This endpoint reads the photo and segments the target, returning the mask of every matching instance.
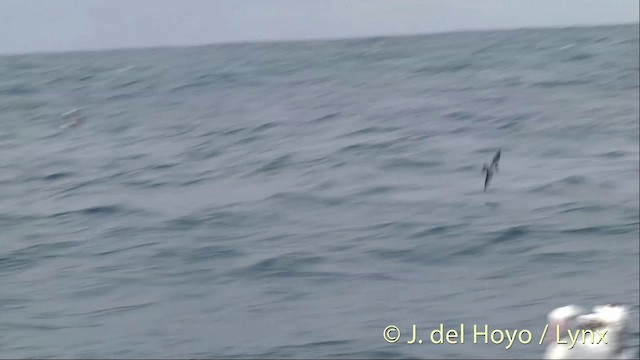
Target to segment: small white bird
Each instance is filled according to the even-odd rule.
[[[626,359],[633,358],[633,351],[624,351],[624,338],[626,334],[627,308],[621,305],[610,304],[593,308],[593,313],[585,314],[583,309],[574,305],[570,305],[555,309],[548,314],[549,326],[547,336],[547,347],[543,359]]]
[[[67,121],[61,125],[61,128],[70,128],[79,126],[83,121],[82,117],[79,114],[79,108],[78,110],[77,108],[62,114],[61,113],[61,117]]]

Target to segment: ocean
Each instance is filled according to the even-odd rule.
[[[639,202],[639,29],[637,24],[601,27],[472,32],[347,40],[239,44],[1,56],[0,69],[0,356],[4,358],[239,358],[541,358],[545,347],[538,343],[550,310],[565,305],[627,304],[631,316],[626,347],[640,349]],[[474,340],[474,328],[532,334],[532,341],[501,342],[481,335]],[[444,332],[464,326],[465,342],[434,344],[426,334],[442,324]],[[501,149],[499,168],[485,193],[483,167]],[[79,127],[62,128],[62,114],[76,107],[84,120]],[[401,340],[391,343],[382,336],[387,326],[398,326]],[[424,344],[408,344],[415,324]]]

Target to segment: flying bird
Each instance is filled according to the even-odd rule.
[[[592,313],[587,314],[583,308],[574,305],[570,305],[555,309],[548,314],[548,330],[546,334],[547,347],[543,359],[627,359],[634,358],[633,349],[624,349],[624,338],[626,334],[628,309],[625,305],[609,304],[610,305],[595,306]],[[572,347],[572,337],[574,342]]]
[[[66,121],[60,127],[64,129],[65,128],[73,128],[78,126],[83,123],[83,119],[79,113],[79,108],[78,110],[77,108],[62,114],[61,117]]]
[[[490,165],[484,164],[483,167],[482,171],[485,172],[486,170],[486,175],[484,185],[484,191],[486,191],[493,176],[494,171],[494,169],[497,174],[498,170],[498,164],[500,159],[501,153],[501,149],[498,149],[492,160]]]

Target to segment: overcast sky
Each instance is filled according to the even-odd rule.
[[[12,53],[174,45],[281,39],[330,38],[411,33],[428,33],[458,30],[526,27],[637,23],[639,18],[639,0],[0,0],[0,53]]]

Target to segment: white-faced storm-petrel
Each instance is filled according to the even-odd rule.
[[[498,149],[492,160],[491,165],[487,165],[486,162],[483,166],[483,172],[486,171],[486,174],[484,186],[484,191],[486,191],[491,180],[493,176],[494,171],[494,169],[497,174],[498,170],[498,164],[500,159],[501,153],[501,149]]]

